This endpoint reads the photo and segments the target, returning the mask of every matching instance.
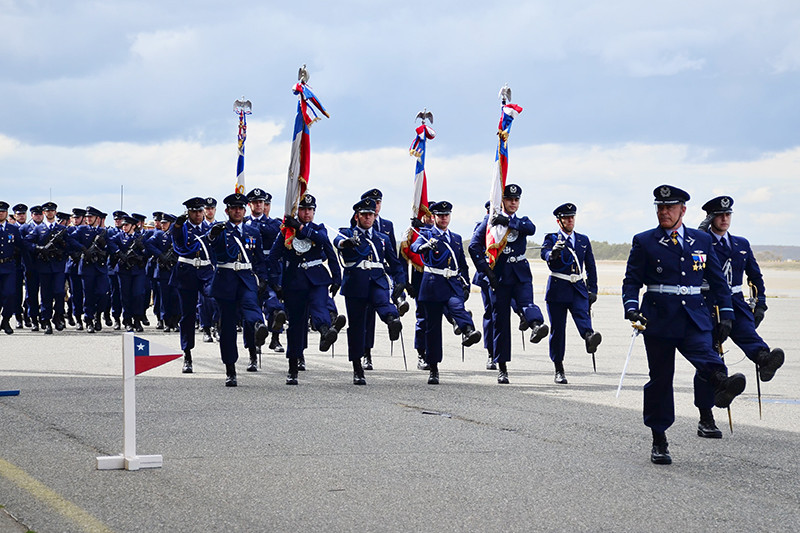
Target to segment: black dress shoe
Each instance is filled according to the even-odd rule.
[[[783,349],[777,348],[771,351],[763,350],[760,353],[757,359],[760,380],[765,382],[770,381],[774,376],[776,372],[783,364],[785,359],[785,355]]]
[[[86,329],[87,333],[95,333],[95,330],[94,325],[91,321],[87,321],[86,325]]]
[[[68,314],[70,315],[67,315],[67,323],[72,327],[74,327],[76,324],[75,319],[74,319],[72,314]]]
[[[202,341],[208,343],[214,342],[209,328],[203,328],[203,334]]]
[[[157,330],[160,330],[164,329],[164,324],[163,320],[159,319],[157,322],[156,327]]]
[[[306,371],[306,365],[305,361],[304,356],[300,356],[297,360],[297,370],[300,371]]]
[[[21,329],[23,326],[22,320],[18,318],[16,318],[15,321],[15,329]]]
[[[75,327],[77,331],[81,331],[85,328],[81,319],[77,319],[79,320],[75,321]],[[87,326],[89,322],[87,320]]]
[[[25,316],[24,319],[24,326],[27,328],[32,328],[35,323],[36,322],[32,322],[29,317]]]
[[[265,345],[266,339],[269,335],[269,331],[266,325],[262,322],[258,322],[254,324],[254,339],[255,345],[259,347]]]
[[[486,364],[486,369],[489,370],[497,370],[497,368],[496,364],[493,359],[494,358],[489,357]]]
[[[327,326],[321,326],[320,335],[320,342],[319,347],[320,351],[325,352],[335,343],[338,337],[338,330],[332,327],[328,328]]]
[[[225,387],[237,387],[237,379],[236,375],[235,364],[225,364],[226,370],[226,378]]]
[[[406,297],[401,297],[398,302],[396,307],[397,307],[398,312],[399,316],[403,316],[408,312],[410,308],[409,304],[405,298]]]
[[[287,319],[287,315],[286,315],[285,311],[278,309],[273,314],[273,319],[271,331],[275,332],[280,332]]]
[[[363,373],[354,372],[353,377],[353,384],[356,385],[366,385],[366,381],[364,376]]]
[[[0,329],[2,329],[5,334],[10,335],[14,333],[13,329],[12,329],[8,318],[2,319],[2,323],[0,323]]]
[[[257,359],[252,357],[251,357],[250,361],[247,367],[246,366],[246,371],[251,372],[257,372]]]
[[[388,327],[389,337],[390,341],[395,341],[399,339],[402,328],[402,324],[400,318],[394,318],[388,323]]]
[[[332,319],[332,327],[340,332],[345,326],[347,322],[345,315],[335,315]]]
[[[417,368],[424,371],[428,371],[430,370],[430,366],[425,360],[423,355],[419,355],[418,358]]]
[[[713,379],[716,383],[714,399],[715,406],[719,408],[727,408],[735,397],[742,393],[746,385],[746,379],[744,375],[739,373],[726,377],[723,373],[718,372]]]
[[[121,323],[119,317],[115,317],[114,319],[113,330],[118,331],[121,329]]]
[[[286,380],[286,384],[289,385],[298,385],[298,376],[296,372],[292,373],[293,372],[289,372],[287,375]]]
[[[193,367],[191,357],[188,358],[184,357],[184,363],[182,369],[182,373],[186,374],[190,374],[193,373]]]
[[[586,349],[587,353],[592,354],[596,352],[597,348],[602,340],[602,335],[598,332],[587,332],[585,339]]]
[[[33,319],[31,322],[31,331],[39,331],[39,323],[37,319]]]
[[[53,329],[51,324],[50,321],[46,321],[42,323],[42,328],[44,332],[44,334],[51,335],[53,334]]]
[[[62,331],[66,328],[66,323],[64,321],[63,317],[55,317],[53,321],[54,328],[58,331]]]
[[[113,324],[109,311],[107,311],[103,314],[104,322],[106,327],[111,327]]]
[[[462,343],[463,347],[468,347],[473,345],[477,343],[481,340],[481,333],[475,329],[471,329],[464,332]]]
[[[284,349],[281,344],[279,338],[279,332],[273,332],[271,338],[270,343],[268,347],[277,353],[283,353]]]
[[[372,358],[370,353],[366,353],[363,358],[362,366],[364,370],[373,370]]]
[[[547,336],[549,332],[549,327],[545,324],[539,323],[537,324],[533,324],[532,328],[532,332],[530,338],[530,343],[537,343]]]
[[[95,331],[99,332],[101,331],[103,326],[102,324],[101,317],[100,313],[97,313],[94,320],[94,327]]]
[[[555,371],[555,375],[554,382],[557,384],[568,384],[568,380],[566,379],[565,374],[563,370],[561,371],[557,370]]]
[[[140,318],[140,320],[141,324],[145,326],[150,326],[150,323],[146,316],[147,315],[145,315]]]
[[[672,463],[672,460],[668,450],[668,444],[665,440],[664,442],[656,444],[654,443],[652,447],[651,454],[651,462],[655,464],[659,464],[668,465]]]
[[[431,367],[429,377],[427,383],[430,385],[438,385],[439,383],[439,379],[438,366],[436,365],[431,365]]]
[[[509,384],[508,372],[503,370],[499,370],[497,380],[498,384]]]
[[[721,439],[722,437],[722,432],[716,425],[713,417],[709,420],[701,417],[697,429],[697,435],[702,438]]]
[[[134,318],[133,328],[135,332],[139,332],[139,333],[143,332],[143,323],[140,319],[136,318],[135,320]]]
[[[236,376],[235,374],[233,375],[226,376],[225,385],[227,387],[237,387],[238,385]]]

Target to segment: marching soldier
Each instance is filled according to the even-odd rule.
[[[25,288],[26,296],[24,304],[25,310],[25,325],[33,331],[39,331],[39,303],[40,283],[38,271],[34,265],[34,256],[29,247],[23,244],[27,242],[27,237],[44,219],[42,206],[36,205],[30,208],[31,219],[19,227],[20,237],[23,243],[22,252],[22,260],[25,272]]]
[[[375,204],[375,221],[373,225],[374,229],[388,236],[393,251],[397,255],[397,243],[393,224],[391,221],[380,216],[382,204],[382,193],[379,189],[375,188],[365,192],[361,196],[362,200],[368,198],[373,200]],[[374,345],[375,321],[375,311],[374,309],[367,314],[367,327],[366,340],[363,364],[365,370],[373,370],[371,351]],[[402,316],[409,310],[409,305],[406,300],[403,292],[406,285],[405,272],[403,278],[396,284],[391,296],[393,302],[396,306],[400,315]]]
[[[498,365],[498,384],[508,384],[507,362],[511,360],[511,336],[510,332],[512,300],[515,300],[527,323],[531,325],[531,343],[537,343],[548,334],[548,329],[540,309],[533,302],[532,274],[525,254],[527,237],[534,235],[536,228],[529,218],[517,216],[522,190],[519,185],[509,184],[503,189],[503,213],[495,216],[490,220],[488,213],[474,232],[469,248],[470,254],[477,270],[485,275],[490,286],[492,311],[493,345],[494,362]],[[507,243],[498,255],[492,269],[486,261],[486,231],[488,226],[507,226]]]
[[[589,307],[597,300],[597,274],[595,262],[589,238],[574,231],[577,208],[573,203],[566,203],[556,208],[553,213],[560,228],[559,232],[546,234],[541,251],[541,258],[546,261],[551,272],[548,281],[545,298],[550,322],[549,355],[555,366],[555,384],[567,384],[563,364],[566,342],[566,318],[569,311],[581,336],[585,342],[587,353],[593,354],[602,340],[601,333],[593,331]]]
[[[199,197],[194,197],[182,202],[188,213],[179,216],[169,230],[172,240],[174,250],[177,255],[177,262],[170,277],[169,285],[177,289],[181,315],[179,324],[181,348],[184,353],[184,364],[181,373],[193,373],[193,364],[191,351],[195,346],[195,326],[198,310],[198,300],[207,298],[211,299],[210,290],[214,269],[212,261],[213,257],[202,237],[207,233],[203,223],[203,215],[205,200]]]
[[[24,304],[24,300],[25,263],[23,257],[23,252],[24,248],[19,247],[16,262],[16,279],[15,283],[16,291],[16,298],[14,302],[15,309],[14,313],[16,321],[16,329],[23,328],[23,320],[27,322],[26,327],[30,327],[30,322],[25,313]],[[16,205],[12,209],[15,221],[13,223],[20,230],[26,224],[28,207],[21,203]],[[21,232],[19,237],[22,238]]]
[[[442,360],[442,318],[446,307],[463,335],[462,346],[470,346],[480,341],[481,335],[475,328],[471,317],[464,307],[464,302],[469,296],[469,273],[463,249],[461,236],[448,230],[453,205],[445,200],[429,205],[429,209],[434,217],[434,225],[429,229],[420,229],[419,238],[412,243],[411,250],[422,257],[424,268],[416,301],[423,307],[425,330],[425,360],[429,367],[428,384],[439,385],[438,365]]]
[[[180,308],[177,289],[169,284],[173,269],[178,261],[178,257],[174,250],[172,237],[169,231],[170,226],[174,223],[177,217],[167,213],[159,213],[159,227],[145,242],[145,246],[155,262],[154,279],[158,295],[159,306],[154,308],[160,324],[165,333],[178,329],[178,322],[180,318]]]
[[[203,223],[207,230],[208,229],[219,221],[216,219],[217,201],[214,197],[207,197],[204,202],[203,215]]]
[[[102,330],[101,315],[108,303],[109,282],[108,271],[108,240],[105,228],[100,225],[100,219],[103,214],[99,209],[89,206],[85,209],[86,217],[86,224],[77,228],[72,237],[77,246],[80,257],[78,272],[82,283],[83,305],[83,314],[87,333],[92,333]],[[79,312],[76,321],[81,316]]]
[[[244,195],[236,193],[227,196],[224,200],[229,221],[213,225],[207,235],[218,264],[211,283],[211,294],[217,302],[220,312],[220,350],[222,360],[226,367],[226,386],[237,387],[235,364],[238,358],[236,325],[240,315],[244,323],[244,334],[251,349],[248,371],[257,371],[255,348],[263,345],[268,333],[258,301],[258,290],[267,286],[267,269],[264,259],[260,231],[243,223],[247,199]]]
[[[45,334],[53,334],[53,325],[59,332],[65,328],[64,315],[66,247],[67,228],[56,219],[57,205],[53,202],[47,202],[42,205],[44,216],[43,222],[35,227],[25,238],[25,244],[33,257],[33,265],[38,274],[40,286],[41,303],[39,317],[41,326]]]
[[[122,306],[120,282],[116,267],[116,258],[109,255],[108,271],[110,288],[110,306],[114,321],[113,326],[113,330],[120,330],[121,326]],[[111,239],[116,234],[122,232],[122,225],[128,214],[120,210],[112,212],[114,226],[108,229],[107,236],[107,240]]]
[[[705,203],[702,208],[707,214],[706,223],[713,240],[713,248],[721,264],[724,277],[730,290],[734,316],[733,325],[729,337],[757,366],[761,381],[770,381],[778,369],[783,365],[785,356],[782,349],[776,348],[771,350],[764,340],[757,334],[756,329],[764,317],[767,308],[763,276],[747,239],[730,234],[729,230],[733,209],[734,200],[729,196],[718,196]],[[708,405],[700,409],[700,420],[698,424],[698,436],[706,438],[722,438],[722,433],[716,426],[708,398],[713,398],[713,392],[708,383],[696,375],[695,380],[696,405]],[[746,274],[748,282],[756,289],[756,299],[752,308],[744,298],[743,279]]]
[[[368,335],[367,324],[368,315],[372,308],[388,326],[390,340],[395,341],[399,338],[402,326],[398,312],[390,297],[392,282],[397,286],[401,285],[404,274],[402,265],[387,235],[374,229],[376,213],[375,200],[366,197],[353,206],[356,224],[352,227],[341,228],[334,242],[344,262],[344,271],[341,292],[345,299],[349,326],[347,331],[348,343],[348,356],[353,366],[354,375],[353,380],[354,385],[365,385],[364,368],[361,363],[361,359],[364,354]]]
[[[70,291],[67,313],[67,319],[70,326],[75,326],[78,331],[83,330],[82,314],[84,299],[81,279],[78,273],[82,252],[74,243],[74,234],[81,226],[85,225],[86,210],[82,208],[72,208],[71,224],[67,227],[68,243],[68,255],[65,268],[65,273]]]
[[[138,230],[139,224],[138,219],[131,215],[124,218],[121,231],[108,240],[108,251],[115,257],[116,263],[115,272],[119,275],[123,313],[123,324],[128,332],[143,332],[143,319],[146,307],[146,283],[145,266],[147,262],[147,253],[143,243],[144,235]]]
[[[148,287],[151,289],[153,302],[153,311],[156,318],[156,329],[160,330],[164,330],[164,324],[161,312],[162,305],[161,300],[161,292],[158,279],[156,272],[158,261],[157,257],[148,250],[150,254],[146,268],[146,272]],[[145,245],[159,233],[161,232],[161,221],[164,213],[160,211],[152,212],[153,218],[153,228],[145,232],[143,241]]]
[[[250,216],[246,219],[245,224],[254,228],[260,233],[263,245],[264,261],[266,262],[273,244],[281,232],[281,220],[269,217],[271,206],[271,194],[259,188],[255,188],[248,193],[247,198],[251,212]],[[279,336],[286,321],[286,313],[283,303],[271,287],[267,287],[260,295],[260,304],[267,319],[272,335],[269,348],[279,353],[285,351],[280,343]]]
[[[15,313],[17,302],[17,288],[16,284],[17,274],[16,261],[22,246],[20,238],[19,228],[8,220],[8,212],[9,204],[0,200],[0,306],[2,310],[0,326],[4,333],[9,335],[15,333],[10,324],[10,319]]]
[[[287,385],[296,385],[300,363],[304,359],[303,352],[307,339],[309,317],[314,329],[320,333],[319,351],[326,352],[337,339],[339,330],[331,324],[331,316],[327,308],[328,290],[341,285],[341,275],[337,257],[329,240],[326,228],[313,222],[317,204],[313,195],[305,194],[299,202],[297,218],[286,217],[284,224],[296,231],[288,250],[283,233],[278,235],[269,254],[269,267],[270,283],[275,292],[283,295],[288,317],[287,344],[286,356],[289,360],[289,371],[286,381]],[[328,269],[323,266],[327,261]]]
[[[673,374],[676,348],[696,369],[700,380],[706,381],[713,390],[710,400],[716,407],[725,408],[745,389],[746,378],[739,373],[727,377],[727,368],[712,345],[712,322],[709,310],[701,293],[701,286],[705,280],[710,287],[709,298],[720,307],[720,319],[716,332],[719,342],[724,341],[731,330],[734,313],[731,303],[731,292],[726,282],[710,236],[706,233],[686,227],[682,222],[690,195],[675,186],[663,185],[653,190],[659,226],[634,236],[622,288],[622,296],[626,319],[645,325],[644,339],[648,362],[650,379],[644,387],[644,424],[652,429],[653,439],[651,461],[656,464],[672,464],[665,432],[674,422]],[[639,291],[644,286],[646,291],[639,306]],[[698,404],[698,408],[711,408],[711,404]]]

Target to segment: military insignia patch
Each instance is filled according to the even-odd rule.
[[[730,205],[730,199],[726,197],[725,197],[721,199],[720,203],[723,208],[728,208]]]
[[[664,186],[660,188],[660,194],[662,198],[667,198],[671,196],[671,190],[668,186]]]

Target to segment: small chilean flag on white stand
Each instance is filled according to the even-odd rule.
[[[141,468],[158,468],[162,466],[162,455],[136,455],[136,418],[135,395],[135,376],[146,371],[181,357],[183,354],[151,342],[132,333],[125,333],[122,338],[123,344],[123,416],[124,420],[123,433],[124,441],[122,454],[115,456],[97,457],[97,469],[103,470],[114,469],[137,470]]]

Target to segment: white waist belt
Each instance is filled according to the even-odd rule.
[[[179,256],[177,261],[191,265],[197,268],[204,266],[212,265],[210,260],[205,260],[198,258],[188,258],[181,256]]]
[[[353,267],[365,270],[372,269],[384,269],[383,263],[364,260],[357,263],[353,262],[345,262],[344,265],[347,269]]]
[[[736,286],[732,286],[730,287],[731,291],[731,294],[743,293],[743,289],[742,285],[738,285]]]
[[[523,253],[522,255],[516,256],[510,256],[507,261],[511,263],[519,262],[523,261],[527,259],[525,255]]]
[[[578,281],[585,280],[585,274],[575,274],[577,273],[570,274],[566,274],[554,272],[550,272],[550,276],[568,281],[572,283],[577,283]]]
[[[306,269],[311,268],[315,266],[322,265],[324,261],[322,259],[318,259],[316,260],[315,260],[304,262],[299,263],[299,267]]]
[[[230,269],[235,271],[244,270],[251,270],[253,266],[249,263],[237,262],[230,263],[218,263],[217,268]]]
[[[697,295],[701,294],[701,287],[697,286],[660,285],[647,285],[647,292],[651,292],[664,294],[681,295]]]
[[[444,276],[445,278],[449,278],[458,276],[459,274],[458,270],[448,269],[441,269],[428,266],[424,266],[424,271],[432,274]]]

